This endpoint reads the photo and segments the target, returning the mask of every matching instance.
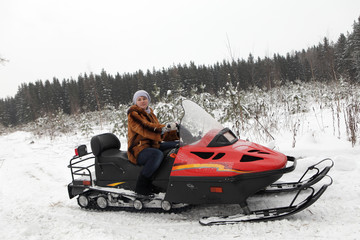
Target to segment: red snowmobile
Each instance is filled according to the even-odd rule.
[[[75,150],[76,154],[70,161],[70,168],[73,181],[67,186],[70,199],[77,197],[78,204],[83,208],[97,209],[124,208],[140,210],[147,209],[157,209],[161,211],[169,211],[183,208],[188,205],[209,204],[240,204],[243,212],[232,216],[206,217],[199,220],[202,225],[222,224],[249,221],[261,221],[279,219],[296,213],[308,207],[317,200],[332,183],[332,179],[327,174],[333,165],[333,160],[325,159],[314,165],[310,166],[298,181],[292,182],[281,182],[277,181],[285,174],[294,170],[296,166],[296,159],[252,142],[238,139],[230,129],[224,127],[195,103],[185,99],[182,104],[184,109],[184,115],[179,126],[180,141],[179,146],[173,149],[166,150],[162,164],[153,177],[154,195],[147,197],[137,195],[134,191],[137,179],[142,167],[133,164],[128,160],[126,151],[120,150],[120,140],[113,134],[107,133],[94,136],[91,140],[91,153],[87,152],[86,145],[81,145]],[[265,194],[278,193],[292,193],[294,196],[288,206],[256,210],[250,210],[247,204],[248,198],[260,192]],[[303,198],[299,202],[299,194]]]

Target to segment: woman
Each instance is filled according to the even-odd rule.
[[[128,113],[128,158],[132,163],[144,166],[138,178],[135,190],[138,194],[149,195],[152,193],[151,188],[151,178],[160,165],[164,157],[162,150],[175,147],[177,143],[175,142],[160,143],[163,141],[173,141],[178,139],[178,137],[175,124],[168,124],[168,128],[165,124],[160,124],[152,109],[149,106],[151,99],[148,93],[143,90],[138,90],[133,97],[133,105],[129,108]]]

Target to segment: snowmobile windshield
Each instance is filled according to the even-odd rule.
[[[223,140],[230,144],[238,139],[235,136],[229,129],[225,128],[207,112],[197,104],[189,100],[183,100],[182,104],[184,111],[184,115],[181,121],[180,128],[180,135],[182,146],[192,144],[196,144],[203,139],[207,139],[206,143],[214,143],[214,139]]]

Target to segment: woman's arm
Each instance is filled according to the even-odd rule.
[[[162,128],[166,126],[165,125],[158,123],[153,123],[148,121],[144,118],[140,116],[136,111],[129,113],[128,118],[128,125],[131,130],[146,138],[157,141],[161,141],[161,136]]]

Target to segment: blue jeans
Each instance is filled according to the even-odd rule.
[[[148,178],[150,178],[154,173],[160,166],[164,157],[163,151],[167,149],[174,148],[179,144],[177,142],[173,142],[169,141],[171,142],[164,142],[160,144],[160,148],[159,149],[153,148],[147,148],[141,151],[138,156],[137,161],[138,164],[144,166],[141,172],[142,175]]]

